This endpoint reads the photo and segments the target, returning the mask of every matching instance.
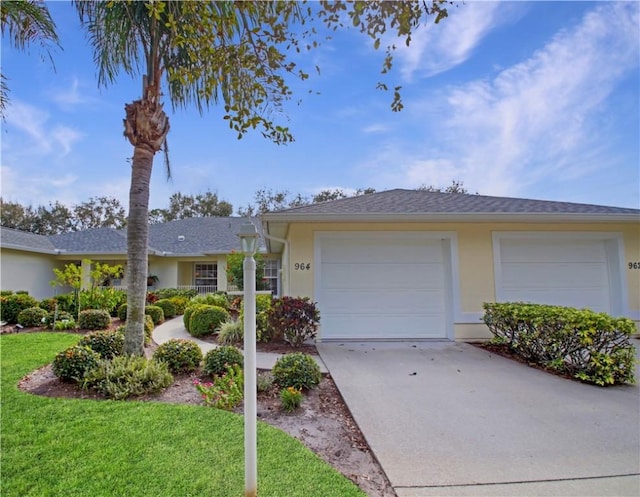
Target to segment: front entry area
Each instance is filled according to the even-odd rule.
[[[315,294],[321,314],[320,340],[363,340],[444,339],[452,337],[451,235],[431,232],[317,232],[315,239]]]

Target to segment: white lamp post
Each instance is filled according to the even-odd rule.
[[[256,425],[257,421],[256,352],[256,287],[255,283],[256,263],[253,257],[256,251],[258,235],[255,226],[248,222],[241,225],[238,235],[241,240],[242,250],[244,254],[243,271],[244,306],[244,420],[245,442],[245,497],[257,497],[257,440]]]

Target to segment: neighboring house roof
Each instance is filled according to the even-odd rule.
[[[0,227],[0,246],[7,248],[11,248],[21,250],[50,253],[55,253],[56,246],[45,236],[4,227]]]
[[[247,222],[247,218],[235,217],[208,217],[204,218],[191,218],[149,225],[149,251],[155,255],[176,256],[202,256],[208,254],[223,254],[240,249],[240,241],[237,235],[242,224]],[[34,234],[2,227],[0,235],[0,247],[47,253],[86,254],[126,254],[127,250],[126,230],[118,230],[111,228],[100,228],[48,236]],[[259,251],[265,251],[265,245],[262,239],[262,230],[260,222],[255,218],[251,218],[251,222],[255,225],[259,235]]]
[[[191,218],[150,225],[149,238],[149,243],[156,251],[163,252],[167,255],[215,254],[226,253],[240,249],[240,241],[237,235],[241,225],[247,222],[247,218],[237,217],[206,217],[204,218]],[[260,237],[259,249],[264,251],[265,247],[262,237],[261,225],[258,219],[252,218],[252,222],[256,228]]]
[[[49,236],[50,241],[54,244],[56,248],[68,253],[126,253],[127,247],[126,232],[122,230],[118,230],[111,228],[98,228],[81,231],[65,233],[58,235]]]

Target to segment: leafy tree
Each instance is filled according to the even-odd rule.
[[[388,29],[409,43],[423,15],[434,15],[437,22],[447,15],[442,0],[427,2],[321,2],[318,11],[297,2],[190,2],[168,1],[110,2],[77,0],[75,4],[93,47],[100,85],[113,84],[121,70],[133,77],[142,76],[142,96],[125,107],[124,134],[134,148],[133,154],[127,230],[128,252],[128,309],[124,354],[143,355],[143,324],[147,269],[149,182],[155,153],[166,149],[169,120],[163,109],[162,96],[166,94],[174,108],[195,104],[199,111],[220,101],[224,107],[224,118],[240,139],[250,129],[259,129],[263,135],[278,144],[290,142],[293,138],[288,128],[273,122],[293,93],[285,81],[290,77],[306,80],[309,76],[298,67],[291,56],[304,50],[303,39],[311,47],[317,45],[314,28],[305,30],[304,25],[315,19],[332,29],[340,28],[344,19],[374,40],[377,49]],[[383,73],[391,68],[393,45],[389,45],[383,67]],[[392,108],[399,111],[399,87],[395,87]]]
[[[72,218],[72,231],[80,231],[93,228],[104,228],[108,227],[118,229],[123,228],[126,224],[126,213],[119,200],[112,197],[100,196],[102,197],[93,197],[86,201],[74,206]]]
[[[207,193],[195,195],[184,195],[179,192],[173,194],[170,198],[170,206],[166,209],[154,209],[150,211],[149,216],[150,223],[158,223],[193,217],[223,217],[230,216],[233,211],[232,205],[228,202],[219,200],[217,194],[207,190]]]
[[[239,208],[237,212],[239,216],[254,216],[261,213],[270,212],[309,204],[311,202],[299,193],[295,195],[286,190],[278,191],[263,188],[257,191],[254,196],[254,203],[248,205],[244,208]]]
[[[0,4],[0,25],[3,38],[8,31],[8,40],[11,45],[21,50],[28,50],[32,44],[36,44],[48,54],[50,45],[59,45],[59,40],[56,31],[56,27],[44,2],[32,0],[3,0]],[[9,91],[6,75],[2,72],[0,76],[0,116],[4,117]]]
[[[29,232],[34,232],[34,228],[36,220],[37,214],[31,206],[26,207],[16,202],[6,202],[0,196],[0,225],[4,227],[16,229]]]
[[[468,190],[463,186],[463,182],[456,180],[452,180],[452,184],[444,188],[440,187],[436,187],[432,185],[427,186],[424,184],[417,188],[417,190],[424,191],[432,192],[451,193],[458,193],[469,194]]]

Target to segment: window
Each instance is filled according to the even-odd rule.
[[[194,284],[197,288],[199,292],[201,291],[205,293],[217,291],[217,263],[200,264],[196,263],[194,269]],[[199,288],[204,287],[206,288]]]
[[[279,260],[267,259],[263,262],[265,262],[264,268],[265,290],[271,291],[273,295],[279,295],[278,287],[279,275]]]

